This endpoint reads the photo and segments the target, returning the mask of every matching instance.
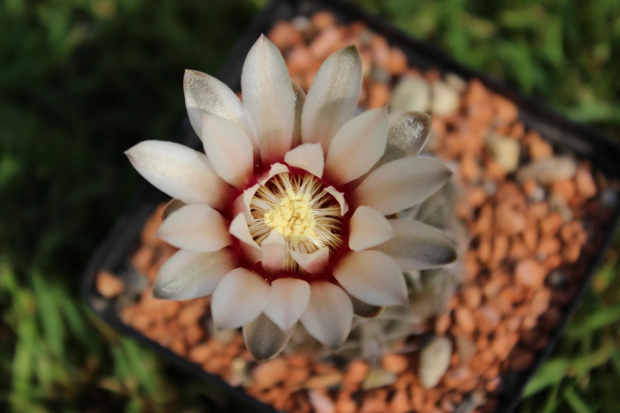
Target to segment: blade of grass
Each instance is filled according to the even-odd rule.
[[[568,374],[580,378],[589,373],[593,368],[601,366],[608,362],[614,354],[618,354],[620,350],[616,346],[612,341],[606,341],[599,349],[593,352],[574,358],[569,368]]]
[[[561,386],[561,382],[558,382],[553,385],[548,393],[544,408],[540,413],[554,413],[561,402],[561,400],[558,400],[559,391]],[[533,400],[532,398],[527,400]]]
[[[567,403],[573,412],[578,413],[591,413],[593,412],[581,398],[577,394],[572,387],[564,391],[564,397]]]
[[[610,325],[615,324],[620,322],[620,303],[611,307],[600,309],[590,314],[584,319],[567,327],[565,334],[569,337],[576,338],[583,337],[603,328]]]
[[[570,365],[570,361],[565,358],[554,358],[556,359],[551,359],[544,363],[536,375],[528,384],[524,392],[524,397],[528,397],[550,386],[560,383],[565,377]]]
[[[54,295],[50,293],[50,287],[43,278],[39,272],[34,272],[31,279],[33,283],[35,304],[37,308],[37,314],[41,323],[45,337],[44,341],[45,345],[49,348],[51,353],[60,363],[64,362],[65,355],[64,350],[64,337],[66,333],[62,320],[57,307],[54,301]]]

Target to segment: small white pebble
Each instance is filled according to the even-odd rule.
[[[450,364],[450,359],[452,352],[452,344],[449,338],[437,336],[420,352],[420,360],[419,375],[421,383],[424,388],[430,389],[436,386],[447,370]]]

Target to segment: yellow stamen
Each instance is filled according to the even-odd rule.
[[[296,252],[306,254],[311,254],[324,247],[328,247],[332,253],[342,246],[342,219],[340,206],[335,198],[327,192],[320,181],[310,174],[300,175],[294,175],[287,173],[282,173],[274,176],[265,184],[260,186],[251,200],[250,207],[251,213],[254,219],[248,225],[252,237],[257,244],[261,245],[271,232],[275,231],[284,237],[289,250],[282,266],[282,271],[293,272],[301,271],[298,265],[289,252]]]
[[[295,193],[292,188],[287,188],[285,196],[281,198],[277,206],[273,209],[264,215],[264,222],[271,228],[281,234],[287,239],[296,240],[309,237],[316,237],[315,229],[316,225],[316,221],[310,203],[310,196],[307,194]]]

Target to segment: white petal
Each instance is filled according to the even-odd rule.
[[[283,164],[279,163],[273,163],[275,164],[271,165],[270,170],[262,175],[261,176],[258,180],[259,184],[264,186],[266,182],[274,176],[281,173],[289,172],[289,170],[287,166]]]
[[[370,248],[383,243],[390,239],[393,235],[393,230],[388,220],[379,212],[371,208],[364,206],[359,206],[351,217],[350,224],[349,246],[353,251],[358,251]]]
[[[221,179],[213,169],[204,154],[177,143],[161,141],[144,141],[137,144],[125,152],[135,169],[149,182],[160,190],[173,198],[177,198],[185,203],[205,203],[217,209],[222,208],[225,202],[230,196],[232,188]]]
[[[294,332],[294,328],[284,333],[271,319],[269,319],[265,314],[261,314],[258,318],[243,326],[243,335],[246,346],[249,352],[254,359],[259,362],[263,362],[271,359],[277,356],[285,347]]]
[[[383,163],[409,156],[415,156],[419,154],[428,140],[431,128],[431,117],[427,113],[412,111],[402,111],[389,113],[389,129],[387,146],[384,155],[379,162]]]
[[[324,164],[324,155],[320,144],[303,144],[287,152],[284,159],[289,166],[295,167],[303,169],[316,176],[321,178],[323,174]]]
[[[262,256],[262,251],[259,245],[255,242],[250,233],[247,222],[243,213],[239,213],[232,221],[229,228],[229,233],[241,241],[241,247],[248,260],[252,263],[258,262]]]
[[[269,164],[283,159],[285,153],[291,148],[295,117],[295,97],[287,67],[281,54],[277,47],[262,34],[249,51],[242,70],[241,84],[243,96],[243,104],[250,114],[255,125],[259,142],[260,153],[263,164]]]
[[[186,205],[186,204],[181,201],[177,199],[171,199],[165,206],[162,212],[162,221],[166,219],[167,219],[168,216],[182,207]]]
[[[373,306],[360,300],[356,298],[351,295],[349,295],[353,305],[353,310],[355,315],[362,318],[375,318],[379,316],[383,311],[384,307],[380,306]]]
[[[242,103],[235,94],[224,83],[209,75],[201,72],[186,69],[183,82],[185,97],[185,101],[190,121],[194,130],[199,137],[202,137],[203,128],[202,123],[204,113],[210,113],[222,117],[241,126],[245,131],[248,136],[257,145],[256,135],[253,124],[248,113],[244,108]]]
[[[155,280],[152,292],[153,297],[157,298],[177,300],[187,300],[212,294],[221,279],[237,266],[232,252],[228,249],[223,249],[215,252],[201,253],[181,250],[177,252],[163,264]]]
[[[332,186],[330,186],[324,189],[324,190],[335,198],[338,203],[339,203],[341,211],[341,216],[343,216],[348,212],[349,208],[349,207],[344,197],[344,194],[336,189]]]
[[[334,276],[348,293],[362,301],[374,306],[405,305],[408,301],[407,289],[404,277],[400,268],[396,262],[386,254],[376,251],[351,252],[342,258],[336,265],[333,272]]]
[[[321,143],[323,150],[327,153],[331,140],[336,133],[346,122],[352,118],[357,107],[362,81],[362,62],[360,54],[356,46],[351,45],[336,52],[326,59],[320,68],[307,94],[302,113],[302,143]]]
[[[311,292],[309,304],[306,310],[301,317],[300,320],[309,334],[327,347],[332,348],[340,346],[346,339],[350,331],[351,327],[353,312],[353,307],[351,301],[346,293],[339,287],[328,282],[313,282],[311,285]]]
[[[303,90],[296,82],[292,81],[293,88],[295,99],[295,117],[293,134],[292,147],[295,148],[301,144],[301,120],[302,112],[306,96],[305,92]]]
[[[203,127],[202,140],[205,151],[212,166],[221,178],[239,189],[243,187],[253,172],[253,148],[250,139],[239,125],[218,116],[208,114],[203,115]]]
[[[264,312],[279,328],[286,332],[292,328],[306,309],[310,298],[310,285],[305,281],[293,278],[281,278],[272,282],[271,287],[271,299]]]
[[[322,273],[325,269],[328,263],[329,257],[329,247],[323,247],[310,254],[302,253],[295,251],[289,251],[292,257],[299,265],[303,269],[308,272],[312,274],[317,274]]]
[[[282,269],[283,264],[286,257],[288,246],[283,236],[276,231],[271,231],[267,237],[262,241],[260,246],[262,251],[262,255],[261,262],[263,267],[267,272],[274,273]]]
[[[386,253],[393,257],[400,266],[403,271],[409,271],[436,268],[452,262],[457,258],[456,250],[452,242],[439,230],[431,226],[418,221],[410,220],[389,220],[394,232],[394,237],[385,243],[374,248],[375,249]]]
[[[170,215],[161,225],[157,232],[157,236],[173,246],[183,249],[200,252],[209,252],[216,251],[231,244],[231,238],[228,232],[228,227],[226,222],[219,212],[204,204],[190,204],[182,207]]]
[[[388,135],[387,144],[383,155],[376,164],[372,167],[371,172],[383,165],[389,162],[399,159],[418,155],[426,143],[431,129],[431,117],[427,113],[412,111],[401,111],[388,114]],[[357,179],[350,184],[349,189],[357,187],[367,174]]]
[[[451,177],[452,173],[441,161],[432,158],[408,157],[388,163],[378,168],[366,177],[358,187],[351,193],[356,205],[365,205],[376,209],[385,215],[392,214],[422,202],[442,187]]]
[[[257,183],[251,187],[244,190],[243,193],[238,196],[233,203],[233,215],[237,216],[236,215],[240,213],[243,213],[246,219],[246,222],[250,223],[254,221],[255,219],[251,213],[250,205],[253,197],[260,186],[261,185]]]
[[[361,176],[370,170],[373,166],[382,156],[385,151],[388,133],[387,112],[386,107],[367,111],[345,123],[332,140],[325,163],[326,172],[330,180],[336,184],[343,185]]]
[[[212,297],[211,308],[213,320],[217,328],[224,329],[232,329],[237,328],[255,319],[261,314],[268,303],[270,298],[270,285],[259,275],[244,268],[236,268],[226,275],[219,284],[215,290]]]

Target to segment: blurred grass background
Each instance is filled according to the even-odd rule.
[[[225,410],[227,401],[212,389],[165,364],[158,357],[114,333],[88,311],[79,296],[79,283],[87,260],[140,182],[121,152],[143,139],[170,139],[184,114],[181,80],[185,67],[215,73],[237,38],[267,0],[202,0],[149,2],[145,0],[56,0],[50,1],[0,0],[0,259],[0,411],[31,412],[189,411],[206,412]],[[358,0],[364,7],[381,14],[411,34],[429,40],[463,62],[505,80],[573,118],[595,125],[620,139],[620,2],[616,0],[579,1],[559,0],[484,1],[445,0]],[[620,323],[619,240],[607,257],[584,302],[553,355],[529,385],[521,412],[617,412],[620,405]]]

